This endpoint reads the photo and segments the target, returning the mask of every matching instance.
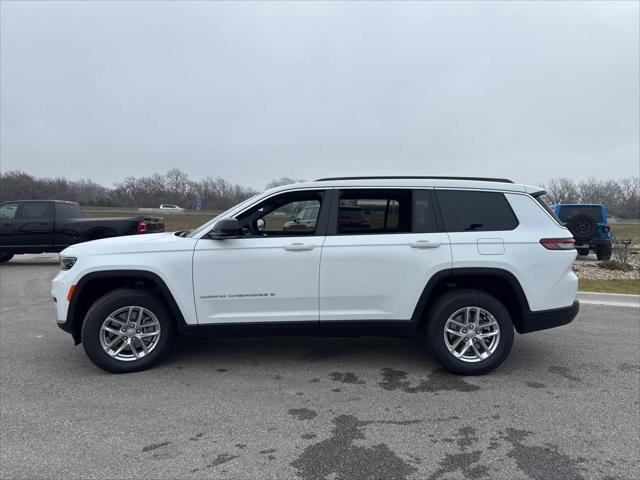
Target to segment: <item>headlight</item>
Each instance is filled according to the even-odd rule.
[[[63,270],[67,270],[71,269],[74,265],[76,263],[77,259],[76,257],[65,257],[61,256],[60,259],[60,269]]]

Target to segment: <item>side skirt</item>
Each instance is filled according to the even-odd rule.
[[[410,320],[400,320],[368,321],[360,321],[294,322],[288,322],[266,323],[267,322],[199,325],[199,326],[179,325],[178,330],[179,335],[208,335],[226,337],[256,337],[279,336],[305,336],[328,337],[375,336],[400,337],[416,337],[418,330],[417,322]]]

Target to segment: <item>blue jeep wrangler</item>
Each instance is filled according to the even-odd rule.
[[[588,255],[591,249],[595,250],[598,260],[609,260],[612,253],[612,234],[610,226],[607,223],[607,219],[605,206],[601,204],[560,204],[552,207],[556,215],[561,221],[570,231],[573,235],[575,239],[575,246],[579,255]]]

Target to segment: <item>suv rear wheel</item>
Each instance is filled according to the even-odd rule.
[[[612,255],[612,249],[611,245],[598,245],[596,249],[596,251],[597,259],[601,261],[607,260],[611,260],[610,259]]]
[[[437,300],[430,312],[427,330],[427,341],[439,362],[449,371],[453,373],[467,375],[484,374],[494,369],[504,361],[510,352],[513,341],[513,326],[509,313],[502,303],[492,296],[484,292],[476,290],[459,290],[445,294]]]
[[[126,373],[145,369],[157,362],[167,349],[173,326],[168,308],[164,302],[149,291],[137,289],[117,289],[103,296],[92,305],[87,314],[82,329],[82,343],[89,358],[99,367],[113,373]]]
[[[7,262],[13,258],[14,254],[10,253],[0,252],[0,263],[3,263]]]

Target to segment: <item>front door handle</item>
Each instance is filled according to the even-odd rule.
[[[312,244],[295,243],[291,243],[293,244],[284,245],[283,249],[290,251],[298,251],[311,250],[316,246]]]
[[[419,240],[414,242],[410,242],[409,245],[413,248],[423,249],[432,248],[436,248],[440,246],[442,244],[439,242],[433,242],[426,240]]]

